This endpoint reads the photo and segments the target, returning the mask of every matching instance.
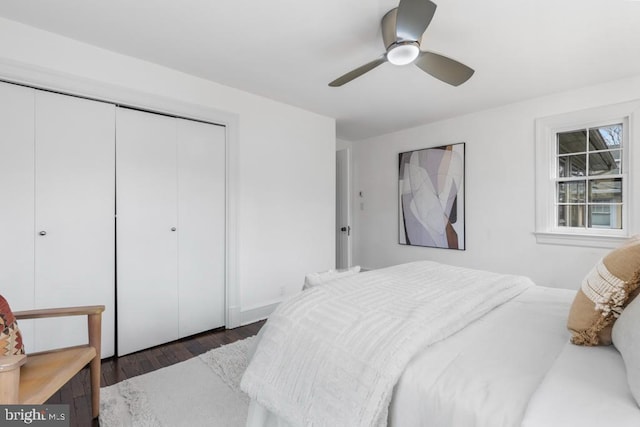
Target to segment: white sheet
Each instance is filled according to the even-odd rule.
[[[485,427],[519,426],[529,400],[569,338],[566,328],[566,316],[576,291],[534,287],[493,311],[458,333],[424,351],[411,361],[398,383],[390,409],[390,426],[418,426],[422,425],[463,427],[468,426]]]

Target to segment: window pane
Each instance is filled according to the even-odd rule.
[[[599,179],[590,181],[589,188],[589,202],[594,203],[622,203],[622,178],[616,178],[614,179]]]
[[[603,150],[614,148],[620,148],[622,141],[622,124],[614,124],[616,125],[605,126],[589,130],[589,146],[590,151]]]
[[[589,226],[595,228],[622,229],[622,206],[618,205],[591,205],[589,208]]]
[[[558,158],[558,177],[569,177],[586,176],[586,154],[579,154],[581,155],[562,156]]]
[[[563,227],[585,227],[584,215],[585,209],[585,205],[558,205],[558,226]]]
[[[585,181],[576,181],[572,182],[558,182],[558,197],[557,199],[559,203],[585,203],[586,183]]]
[[[606,151],[593,153],[589,154],[589,175],[617,174],[621,173],[620,164],[620,159],[621,155],[620,150],[614,150],[612,151]]]
[[[560,133],[557,134],[558,142],[558,153],[562,154],[584,152],[586,152],[587,142],[586,134],[586,130],[578,130],[580,131],[575,131]]]

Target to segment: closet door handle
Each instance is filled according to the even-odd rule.
[[[48,233],[47,232],[43,230],[44,231],[40,231],[39,234],[40,236],[44,236]]]
[[[171,227],[171,231],[176,231],[176,227]]]

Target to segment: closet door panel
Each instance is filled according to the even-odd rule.
[[[178,335],[177,243],[178,230],[172,231],[177,225],[176,128],[175,119],[150,113],[117,108],[116,151],[117,175],[117,290],[118,312],[118,354],[122,355],[177,339]]]
[[[225,127],[179,119],[177,124],[178,146],[178,218],[179,320],[180,336],[183,337],[225,325],[224,311],[225,301]]]
[[[34,272],[33,268],[34,248],[34,90],[6,83],[0,83],[0,241],[0,293],[6,298],[13,310],[34,309]],[[25,346],[28,351],[34,350],[33,321],[19,321],[23,335]]]
[[[36,195],[35,218],[35,307],[39,308],[102,304],[106,306],[102,323],[102,357],[114,355],[115,299],[114,295],[115,245],[114,213],[115,151],[115,106],[110,104],[40,91],[36,91],[35,124],[36,128],[35,161],[35,191]],[[86,343],[87,319],[74,317],[36,321],[36,350]]]

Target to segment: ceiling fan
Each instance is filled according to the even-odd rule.
[[[420,39],[433,18],[437,5],[429,0],[400,0],[398,7],[391,10],[385,14],[381,21],[382,35],[386,52],[380,57],[349,72],[329,83],[330,87],[338,87],[343,85],[384,63],[389,62],[395,65],[405,65],[413,63],[425,72],[438,79],[453,86],[457,86],[467,81],[474,73],[473,69],[455,60],[436,53],[425,51],[420,51]]]

